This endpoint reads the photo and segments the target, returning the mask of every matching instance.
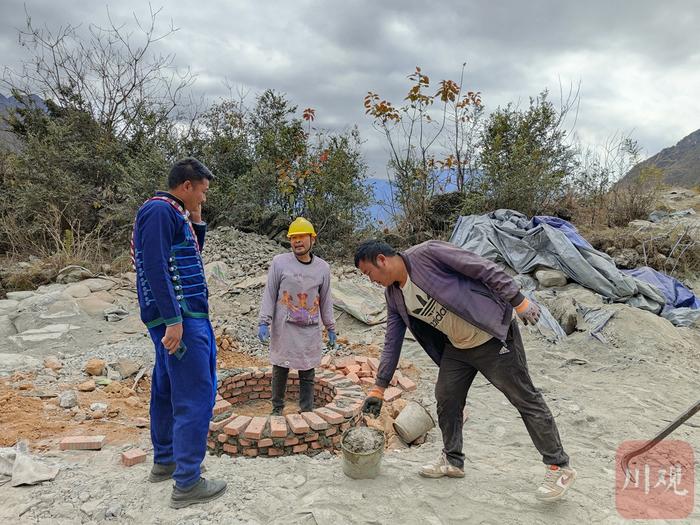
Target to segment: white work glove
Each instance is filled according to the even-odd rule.
[[[518,316],[524,323],[526,325],[530,324],[535,325],[539,321],[540,315],[540,309],[538,305],[533,301],[531,301],[525,298],[519,305],[515,307],[516,312]]]

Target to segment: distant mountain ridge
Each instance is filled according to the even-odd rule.
[[[700,128],[680,140],[676,145],[664,149],[655,155],[644,161],[639,163],[632,168],[622,180],[627,183],[635,181],[639,176],[643,168],[650,166],[654,166],[663,170],[663,182],[668,185],[689,188],[700,186]]]

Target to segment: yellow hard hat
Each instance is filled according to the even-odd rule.
[[[290,224],[287,235],[288,239],[289,238],[295,235],[306,234],[312,235],[312,237],[316,237],[316,233],[314,228],[312,224],[306,219],[302,217],[299,217]]]

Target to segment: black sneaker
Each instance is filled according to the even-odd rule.
[[[152,483],[157,483],[165,481],[171,479],[173,475],[176,468],[176,463],[162,464],[158,464],[154,463],[148,477],[148,481]],[[201,473],[206,471],[205,465],[203,463],[200,467]]]
[[[227,483],[222,480],[209,480],[201,478],[194,486],[187,490],[182,490],[174,487],[170,498],[169,507],[176,509],[183,508],[192,504],[205,503],[213,500],[223,495],[226,491],[227,487]]]

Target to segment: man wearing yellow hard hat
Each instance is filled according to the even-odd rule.
[[[273,366],[272,389],[272,415],[282,415],[289,368],[298,370],[300,382],[299,405],[301,412],[313,411],[315,368],[320,365],[323,344],[322,339],[321,322],[328,331],[329,345],[334,346],[336,337],[330,283],[330,268],[327,262],[311,253],[317,237],[312,223],[300,216],[290,224],[287,235],[291,244],[291,253],[281,254],[274,257],[269,269],[260,312],[258,337],[263,342],[270,341],[270,359]]]

